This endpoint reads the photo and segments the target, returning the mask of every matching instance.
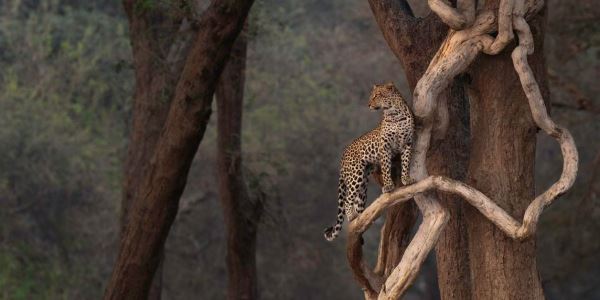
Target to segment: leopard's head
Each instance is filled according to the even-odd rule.
[[[369,103],[369,108],[372,110],[376,110],[381,109],[386,110],[391,108],[395,105],[395,101],[397,101],[398,97],[402,98],[400,93],[398,89],[391,83],[380,84],[374,85],[370,96]]]

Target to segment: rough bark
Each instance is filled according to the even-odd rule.
[[[247,43],[246,34],[242,32],[235,43],[216,90],[217,110],[218,120],[217,124],[218,136],[217,160],[219,185],[219,194],[224,216],[227,240],[227,259],[228,281],[227,294],[229,300],[248,299],[258,299],[258,294],[255,253],[257,229],[263,207],[259,201],[252,201],[243,178],[241,137],[243,98],[245,75],[246,47]]]
[[[402,65],[411,90],[413,90],[448,32],[447,26],[432,14],[425,18],[414,18],[407,1],[371,0],[370,4],[376,20],[389,46]],[[452,216],[446,229],[442,233],[439,245],[436,249],[438,280],[441,299],[470,299],[470,280],[468,265],[468,253],[464,251],[466,244],[466,228],[462,215],[462,202],[457,201],[456,196],[441,193],[439,197]],[[468,147],[468,111],[467,100],[464,90],[464,80],[456,80],[444,96],[450,107],[448,118],[449,126],[445,138],[437,142],[430,151],[427,166],[431,174],[444,175],[463,180],[466,172]],[[409,231],[416,218],[416,207],[410,202],[393,208],[386,212],[386,222],[382,230],[378,261],[374,271],[378,274],[387,276],[398,263],[407,245]],[[390,226],[388,219],[393,221]]]
[[[440,237],[435,249],[438,281],[441,299],[471,299],[471,293],[469,261],[469,254],[466,250],[468,243],[464,211],[465,204],[458,196],[446,193],[437,192],[438,198],[449,214],[450,218]],[[458,77],[454,82],[450,90],[444,96],[448,97],[449,119],[449,125],[444,139],[439,142],[429,151],[427,167],[431,174],[446,176],[458,180],[463,180],[466,176],[469,157],[469,130],[468,99],[465,89],[466,81],[465,77]]]
[[[121,235],[128,218],[128,211],[136,190],[152,155],[168,113],[170,101],[174,88],[174,75],[165,68],[161,55],[170,43],[169,33],[174,33],[182,20],[157,8],[149,8],[143,11],[135,11],[133,0],[124,0],[123,4],[129,21],[129,30],[135,73],[135,89],[132,108],[132,119],[129,129],[129,138],[127,154],[124,167],[123,192],[121,203]],[[162,290],[162,261],[156,272],[155,278],[148,298],[154,300],[160,299]],[[160,35],[154,28],[159,27],[165,35]]]
[[[169,112],[149,163],[140,181],[135,189],[127,215],[129,219],[124,228],[118,256],[103,299],[147,299],[151,282],[159,262],[162,249],[171,225],[177,213],[179,199],[184,188],[191,163],[198,146],[203,136],[211,110],[212,97],[219,77],[234,41],[241,29],[253,1],[213,1],[198,21],[199,30],[195,37],[171,100]]]
[[[129,21],[129,31],[132,50],[133,64],[135,71],[135,89],[132,108],[132,120],[129,130],[129,139],[127,155],[125,162],[123,197],[121,212],[121,226],[126,223],[128,210],[141,177],[152,155],[162,128],[166,119],[173,90],[173,75],[165,67],[160,56],[172,39],[159,34],[154,28],[159,28],[167,34],[173,33],[181,20],[173,18],[160,9],[150,8],[141,11],[135,9],[135,0],[124,0],[123,5]]]
[[[498,55],[480,57],[469,71],[472,77],[471,130],[472,146],[467,183],[487,195],[492,196],[495,202],[512,216],[521,219],[534,196],[534,164],[537,127],[533,120],[528,102],[510,57],[510,48]],[[543,292],[536,264],[536,249],[535,238],[522,242],[516,241],[505,235],[478,212],[469,207],[466,214],[469,242],[470,269],[473,275],[471,284],[474,299],[544,299]],[[535,31],[536,51],[530,58],[529,62],[542,89],[547,92],[543,50],[543,36],[544,32],[541,18],[537,18],[529,22]]]

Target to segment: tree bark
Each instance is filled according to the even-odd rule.
[[[103,299],[146,299],[155,273],[168,232],[177,213],[179,199],[184,188],[191,163],[205,130],[211,111],[212,98],[217,82],[234,41],[239,33],[253,1],[213,1],[198,21],[199,30],[195,37],[171,100],[169,112],[148,165],[141,180],[134,188],[133,197],[127,213],[128,220],[123,231],[119,253]],[[136,13],[131,0],[129,10]]]
[[[469,72],[472,78],[471,93],[471,156],[468,170],[467,183],[493,198],[496,203],[514,217],[520,220],[534,195],[534,169],[536,136],[537,128],[531,116],[531,111],[513,65],[510,55],[512,46],[496,56],[481,56],[474,64]],[[544,295],[536,265],[536,251],[535,238],[522,242],[511,239],[478,212],[469,206],[466,213],[469,241],[470,268],[472,273],[472,294],[474,299],[543,299]],[[530,65],[540,86],[547,96],[547,89],[543,50],[543,17],[537,17],[530,22],[535,40],[535,53],[529,57]]]
[[[132,108],[132,120],[129,130],[129,139],[127,155],[124,168],[123,193],[121,204],[121,236],[128,218],[128,210],[138,186],[153,153],[168,113],[170,101],[174,90],[175,75],[168,71],[164,64],[162,54],[170,45],[172,38],[168,37],[176,31],[181,19],[167,14],[166,11],[156,8],[151,8],[141,11],[134,11],[134,0],[124,0],[123,5],[129,21],[129,28],[135,74],[135,89]],[[148,298],[152,300],[160,300],[162,291],[162,271],[163,265],[162,257]],[[153,27],[161,28],[164,35],[160,35]]]
[[[441,299],[453,299],[458,300],[471,299],[470,272],[469,267],[469,254],[467,250],[468,240],[464,212],[465,203],[459,196],[447,193],[437,192],[438,198],[450,214],[450,218],[435,247],[438,282]],[[431,174],[446,176],[458,180],[465,180],[469,156],[469,129],[468,100],[465,89],[465,79],[461,77],[454,80],[454,83],[447,94],[449,111],[449,125],[445,138],[437,143],[430,151],[428,158],[428,169]]]
[[[409,4],[405,1],[385,0],[369,0],[370,5],[376,20],[389,46],[402,65],[411,91],[415,88],[416,84],[425,71],[448,31],[448,27],[432,14],[424,18],[413,17]],[[440,238],[440,246],[436,247],[438,282],[441,299],[470,299],[470,276],[468,266],[468,253],[464,250],[466,246],[466,226],[462,217],[462,201],[455,195],[439,193],[439,198],[450,213],[451,217]],[[448,131],[444,139],[434,144],[428,155],[428,168],[431,174],[444,175],[463,180],[466,173],[468,146],[468,111],[467,98],[464,91],[464,80],[456,79],[445,96],[450,108]],[[393,260],[384,255],[385,266],[377,265],[375,272],[383,274],[380,270],[386,270],[386,276],[397,265],[403,253],[408,235],[416,217],[416,211],[413,201],[392,209],[386,213],[386,221],[381,239],[379,254],[396,253]],[[388,224],[388,220],[393,220],[392,226]],[[385,251],[385,247],[393,247]],[[396,241],[391,244],[388,240]]]
[[[219,185],[219,195],[223,211],[227,233],[227,251],[228,289],[227,296],[229,300],[248,299],[258,299],[256,260],[255,258],[257,229],[262,211],[261,201],[252,201],[243,176],[241,138],[247,40],[246,34],[244,30],[236,40],[229,59],[219,81],[216,92],[218,123],[218,141],[217,158]]]

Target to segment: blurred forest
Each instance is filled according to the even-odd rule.
[[[123,164],[126,149],[134,78],[126,17],[119,1],[27,0],[0,0],[0,200],[0,299],[98,299],[102,294],[115,257],[118,236]],[[260,297],[264,299],[362,299],[362,294],[348,270],[343,242],[325,243],[321,231],[335,219],[338,162],[343,146],[378,122],[379,115],[368,111],[366,103],[371,85],[393,80],[407,98],[410,94],[400,65],[387,46],[365,0],[257,0],[251,11],[244,107],[243,147],[246,173],[249,188],[261,187],[267,194],[265,217],[259,228],[257,255]],[[598,204],[600,189],[600,26],[600,2],[592,0],[570,1],[549,0],[545,50],[551,89],[552,114],[555,121],[568,127],[575,137],[581,157],[580,173],[573,189],[544,213],[538,237],[538,263],[547,299],[600,299],[600,208]],[[178,215],[166,245],[163,288],[163,299],[224,299],[226,290],[225,243],[222,213],[217,197],[214,114],[189,176]],[[559,177],[561,165],[560,150],[551,139],[540,135],[537,151],[536,183],[540,191]],[[431,261],[406,298],[415,299],[436,299],[434,265]],[[365,249],[373,254],[377,245],[373,231],[366,238]],[[379,191],[373,184],[369,191],[372,199]]]

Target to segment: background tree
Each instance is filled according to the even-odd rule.
[[[124,0],[123,5],[129,21],[129,30],[135,74],[135,89],[132,106],[132,119],[129,131],[129,140],[124,169],[123,192],[123,198],[121,204],[121,235],[127,222],[129,207],[148,166],[166,119],[177,80],[183,64],[179,61],[174,62],[168,57],[169,53],[174,51],[173,43],[185,17],[184,13],[178,7],[164,3],[150,3],[142,7],[139,1],[131,0]],[[161,259],[149,297],[151,299],[160,299],[161,293],[162,263]],[[175,68],[172,63],[178,64]]]
[[[218,122],[217,121],[218,140],[217,159],[219,183],[219,194],[224,216],[227,240],[227,264],[228,276],[227,291],[228,299],[258,299],[258,291],[256,261],[256,240],[259,223],[263,208],[261,200],[250,194],[243,172],[241,139],[247,43],[247,30],[244,30],[237,38],[219,81],[216,91]]]
[[[219,77],[234,41],[239,33],[253,1],[214,1],[203,13],[198,21],[199,30],[194,39],[177,82],[170,108],[152,157],[140,184],[136,186],[132,203],[128,212],[118,257],[105,294],[105,299],[147,298],[151,282],[159,262],[162,249],[171,225],[177,213],[179,198],[185,186],[189,169],[205,130],[211,111],[212,97]]]

